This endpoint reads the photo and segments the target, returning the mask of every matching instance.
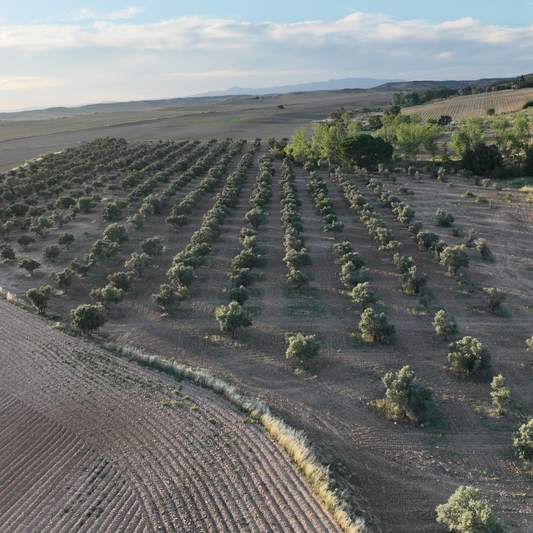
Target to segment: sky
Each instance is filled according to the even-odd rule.
[[[514,76],[533,72],[533,0],[509,0],[504,3],[491,0],[449,0],[438,2],[423,0],[325,0],[252,2],[240,0],[153,0],[149,3],[131,3],[127,0],[90,0],[84,3],[61,0],[18,0],[4,3],[0,10],[0,111],[36,107],[71,106],[108,101],[123,101],[180,97],[237,86],[255,88],[357,77],[384,79],[471,79]]]

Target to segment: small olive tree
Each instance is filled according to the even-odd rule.
[[[466,336],[459,341],[450,343],[447,354],[449,362],[454,370],[473,376],[481,373],[489,367],[491,358],[490,354],[486,347],[478,340],[470,336]]]
[[[253,322],[247,312],[236,301],[232,301],[226,306],[223,305],[216,308],[215,313],[215,317],[219,323],[221,331],[231,333],[233,339],[235,336],[235,331],[237,328],[250,326]]]
[[[388,323],[388,316],[384,313],[378,314],[373,308],[368,308],[363,311],[359,325],[359,330],[363,336],[369,338],[374,342],[382,342],[385,338],[394,334],[395,330],[394,326]]]
[[[395,373],[391,372],[387,373],[382,379],[386,389],[385,398],[377,403],[379,408],[390,418],[395,419],[406,419],[416,422],[420,422],[426,419],[430,411],[434,411],[433,391],[422,384],[421,380],[417,378],[409,366],[404,366],[401,370]]]
[[[528,461],[533,460],[533,417],[528,422],[522,425],[514,435],[513,440],[513,447],[517,455],[522,459]]]
[[[469,268],[469,257],[464,244],[460,246],[450,246],[445,248],[440,254],[440,264],[447,266],[449,271],[456,275],[460,267]]]
[[[455,318],[447,313],[441,309],[435,315],[434,321],[431,323],[434,327],[437,334],[443,338],[447,339],[458,332],[458,327]]]
[[[494,377],[491,383],[492,392],[490,394],[492,398],[492,402],[497,408],[498,414],[502,415],[505,413],[504,408],[505,404],[509,402],[511,398],[511,393],[509,388],[505,387],[505,380],[501,374]]]
[[[437,513],[437,522],[444,523],[448,526],[450,530],[455,530],[462,533],[504,533],[504,529],[496,520],[493,516],[487,501],[481,498],[478,490],[471,487],[460,486],[450,498],[446,504],[438,505],[436,509]]]
[[[311,359],[317,355],[322,345],[317,339],[315,335],[310,335],[306,336],[302,334],[291,335],[290,334],[286,336],[287,349],[286,352],[286,358],[294,358],[305,364]]]
[[[48,305],[52,288],[49,284],[41,287],[39,289],[33,288],[28,290],[26,294],[28,298],[32,304],[37,310],[39,314],[43,314]]]
[[[171,312],[183,301],[189,298],[188,289],[184,286],[174,287],[167,284],[162,284],[160,287],[160,292],[156,293],[151,296],[153,302],[160,306],[165,312]]]
[[[89,334],[104,325],[106,321],[106,310],[100,305],[82,304],[75,309],[71,310],[72,324],[83,332]]]
[[[490,288],[483,288],[483,297],[487,305],[488,309],[490,313],[494,313],[501,308],[502,303],[506,297],[506,293],[497,288],[492,287]]]

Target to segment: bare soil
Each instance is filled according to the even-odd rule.
[[[223,301],[222,289],[229,286],[230,261],[240,249],[238,237],[258,167],[252,167],[237,209],[225,220],[224,231],[207,264],[196,270],[198,278],[191,287],[191,300],[183,303],[175,315],[161,314],[149,297],[164,282],[173,256],[188,244],[221,187],[206,196],[189,217],[190,225],[178,233],[168,230],[161,216],[151,216],[142,231],[131,230],[131,241],[121,247],[121,254],[83,279],[77,279],[65,294],[55,294],[50,307],[60,322],[69,322],[69,310],[88,300],[89,289],[106,284],[106,274],[118,269],[141,240],[159,234],[169,250],[135,285],[128,297],[111,311],[110,319],[99,335],[102,339],[135,346],[193,366],[206,368],[244,392],[264,400],[293,427],[305,430],[353,501],[367,511],[376,530],[393,533],[444,532],[448,529],[435,523],[435,506],[446,501],[459,485],[475,485],[488,499],[498,518],[513,532],[527,533],[533,529],[531,468],[512,457],[511,435],[533,412],[531,389],[533,363],[524,341],[533,334],[531,327],[533,277],[532,226],[533,210],[521,191],[483,189],[461,178],[451,177],[451,187],[426,177],[419,183],[398,174],[398,185],[406,181],[412,193],[401,198],[416,210],[416,218],[450,244],[460,244],[471,227],[479,238],[485,238],[494,255],[494,261],[483,261],[476,249],[470,249],[470,268],[453,277],[427,252],[419,251],[405,227],[394,219],[389,210],[378,206],[371,193],[351,176],[402,243],[402,253],[413,257],[418,268],[429,275],[428,286],[435,296],[427,313],[415,296],[404,295],[391,259],[377,251],[378,246],[355,214],[348,209],[326,172],[319,172],[327,183],[337,214],[346,225],[342,240],[348,240],[361,255],[373,276],[372,283],[398,332],[389,345],[354,344],[350,334],[356,331],[362,309],[352,302],[336,276],[341,269],[332,251],[334,238],[323,232],[323,222],[305,188],[307,173],[296,171],[306,245],[312,257],[312,291],[304,296],[286,288],[278,171],[267,223],[259,229],[258,239],[266,261],[251,289],[252,297],[247,303],[254,315],[254,325],[238,332],[235,341],[221,333],[212,313]],[[504,416],[498,416],[490,404],[490,380],[466,380],[449,371],[446,355],[447,343],[436,336],[431,322],[437,310],[444,309],[457,319],[460,334],[476,336],[492,353],[492,374],[503,374],[514,397]],[[440,430],[386,421],[367,405],[384,394],[382,375],[408,364],[434,392],[448,427]],[[0,265],[1,286],[23,298],[27,289],[47,283],[48,271],[63,269],[74,256],[82,257],[104,228],[98,209],[91,215],[81,215],[64,229],[79,236],[70,252],[63,253],[56,265],[49,265],[29,277],[12,265]],[[54,387],[44,388],[48,377],[32,372],[22,362],[19,370],[4,373],[5,393],[22,403],[28,395],[39,393],[44,406],[55,398]],[[285,331],[317,334],[325,346],[307,370],[285,358]],[[489,314],[482,300],[482,288],[496,286],[508,294],[502,313]],[[185,411],[159,407],[159,398],[152,397],[154,411],[147,415],[153,432],[160,432],[159,423]],[[451,237],[448,229],[434,227],[434,218],[437,207],[453,213],[461,237]],[[147,458],[159,487],[176,484],[170,466],[159,470],[158,459]],[[61,406],[72,408],[80,390],[89,387],[84,379],[74,382]],[[54,232],[20,257],[39,257],[41,246],[56,241],[58,232]],[[491,201],[494,208],[460,197],[468,190]],[[26,333],[28,347],[16,353],[31,353],[40,336]],[[97,435],[107,432],[106,418],[108,414],[93,423]],[[136,416],[130,411],[121,418],[129,428]],[[507,192],[514,194],[511,204],[504,199]],[[166,502],[165,496],[153,496],[153,501]],[[298,526],[309,532],[320,526]],[[166,387],[162,400],[171,397]],[[195,186],[192,182],[180,197]],[[244,518],[252,523],[253,512]],[[393,192],[397,185],[385,183]]]

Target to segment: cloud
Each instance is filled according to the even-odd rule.
[[[53,78],[47,77],[33,77],[29,76],[23,77],[9,76],[0,77],[0,91],[22,90],[29,89],[37,89],[47,87],[52,87],[60,85],[59,81]]]
[[[270,22],[257,23],[193,16],[142,24],[123,19],[135,16],[141,8],[132,7],[119,12],[103,14],[84,8],[66,23],[0,26],[0,60],[4,79],[61,79],[70,89],[69,97],[84,101],[129,99],[183,95],[233,86],[262,87],[337,78],[360,77],[417,79],[473,79],[481,77],[507,76],[530,72],[533,46],[533,25],[516,28],[484,24],[469,17],[437,24],[424,20],[395,20],[386,15],[354,12],[332,23],[318,20],[283,24]]]
[[[106,14],[98,14],[88,8],[83,8],[69,16],[66,20],[78,21],[90,19],[97,20],[111,20],[130,19],[134,18],[146,9],[142,7],[129,7],[122,10]]]

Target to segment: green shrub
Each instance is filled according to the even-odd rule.
[[[511,397],[511,393],[509,389],[505,385],[505,380],[501,374],[494,377],[491,383],[492,392],[490,393],[492,398],[493,405],[497,406],[497,411],[500,415],[504,414],[504,406],[510,401]]]
[[[452,226],[455,220],[454,216],[441,209],[438,209],[436,213],[435,222],[435,226],[440,227],[448,227]]]
[[[215,313],[215,317],[219,323],[221,331],[231,333],[233,339],[235,336],[235,331],[237,328],[250,326],[253,322],[246,311],[235,301],[231,301],[227,307],[223,305],[216,308]]]
[[[469,336],[465,336],[459,341],[450,343],[447,354],[448,360],[455,371],[464,373],[473,376],[477,375],[489,368],[491,357],[489,352],[485,346],[478,340]]]
[[[423,273],[419,274],[416,266],[412,266],[407,272],[400,274],[400,279],[402,283],[402,289],[408,294],[412,294],[414,295],[419,294],[420,290],[426,285],[427,281],[427,274]]]
[[[286,358],[293,358],[297,359],[305,364],[309,360],[317,355],[322,345],[316,338],[315,335],[310,335],[306,336],[302,334],[290,335],[286,335],[286,342],[288,346],[286,352]]]
[[[447,503],[437,506],[437,522],[446,524],[450,530],[455,530],[462,533],[504,533],[504,529],[494,518],[486,500],[481,499],[478,490],[471,487],[460,486],[453,495],[451,495]]]
[[[363,311],[359,325],[359,329],[362,335],[368,338],[374,342],[382,342],[385,338],[394,334],[395,330],[394,326],[388,323],[388,316],[384,313],[378,314],[373,308],[368,308]]]
[[[364,282],[356,285],[351,292],[351,296],[354,301],[359,303],[364,307],[370,304],[377,302],[378,298],[377,294],[373,288],[371,287],[369,282]]]
[[[416,422],[423,422],[435,408],[433,400],[433,391],[422,384],[421,380],[417,378],[409,366],[405,366],[397,373],[389,372],[382,379],[386,389],[385,399],[378,403],[378,407],[391,419],[406,419]]]
[[[515,449],[515,453],[522,459],[528,461],[533,460],[533,417],[528,422],[522,425],[513,437],[513,448]]]
[[[153,302],[157,304],[166,312],[171,312],[183,301],[189,298],[188,289],[184,285],[177,288],[167,284],[162,284],[160,287],[160,292],[152,295],[151,297]]]
[[[492,287],[490,288],[483,288],[483,297],[487,305],[489,312],[493,313],[500,309],[501,309],[501,305],[507,296],[506,293],[497,288]]]
[[[45,285],[47,286],[42,286],[38,289],[34,288],[28,290],[26,294],[28,298],[32,304],[37,310],[39,314],[42,314],[48,306],[52,289],[51,285]]]
[[[458,327],[454,317],[448,314],[442,309],[435,314],[434,321],[431,323],[434,327],[437,334],[443,338],[447,339],[458,332]]]
[[[445,248],[440,254],[440,263],[448,267],[449,272],[451,272],[456,275],[460,267],[469,268],[469,257],[464,244],[460,246],[450,246]]]
[[[106,313],[104,308],[100,305],[94,305],[84,304],[79,306],[71,311],[72,322],[73,326],[79,329],[85,333],[89,333],[99,328],[105,324],[106,320]]]

